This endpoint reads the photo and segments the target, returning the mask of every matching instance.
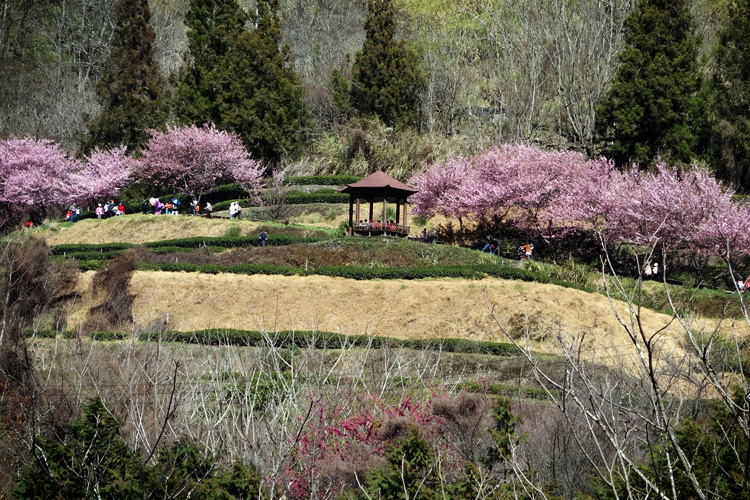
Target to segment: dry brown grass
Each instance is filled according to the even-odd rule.
[[[431,338],[448,337],[503,342],[508,340],[494,322],[485,301],[485,296],[501,322],[518,334],[519,314],[528,313],[530,324],[545,327],[547,335],[537,339],[532,348],[552,353],[558,350],[554,333],[559,328],[568,335],[586,333],[586,346],[592,349],[608,349],[627,344],[625,333],[614,317],[606,297],[551,285],[489,279],[479,281],[448,279],[412,281],[360,281],[326,277],[215,275],[192,273],[136,272],[131,281],[131,291],[134,295],[133,310],[137,329],[169,320],[169,329],[188,331],[210,328],[232,328],[250,330],[315,330],[355,334],[370,334],[404,338]],[[71,326],[80,322],[94,302],[89,291],[68,318]],[[666,315],[644,311],[643,320],[645,328],[655,331],[670,320]],[[82,288],[88,290],[92,272],[82,277]]]

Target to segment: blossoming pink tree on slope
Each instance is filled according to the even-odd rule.
[[[550,235],[557,227],[553,220],[545,216],[545,210],[556,203],[557,197],[581,176],[580,172],[585,169],[586,162],[582,154],[566,151],[543,151],[533,147],[518,145],[504,145],[500,147],[493,147],[478,154],[471,160],[478,172],[472,183],[464,183],[462,193],[473,213],[491,217],[497,222],[505,220],[522,229],[546,237]]]
[[[52,207],[61,206],[66,202],[66,180],[72,171],[76,170],[78,166],[77,162],[66,154],[59,145],[50,140],[28,139],[12,139],[0,141],[0,201],[4,223],[13,219],[21,213],[28,212],[36,222],[41,222]]]
[[[68,200],[84,204],[91,204],[111,196],[117,195],[120,190],[131,182],[131,177],[134,167],[134,161],[126,156],[126,146],[121,146],[110,150],[102,151],[97,148],[86,157],[81,167],[71,174],[68,183]]]
[[[461,157],[453,157],[448,159],[444,165],[436,164],[430,165],[424,173],[416,175],[408,182],[419,191],[410,197],[410,202],[413,206],[413,214],[429,217],[439,214],[448,217],[456,217],[463,228],[463,218],[470,214],[470,208],[463,197],[464,185],[471,182],[469,178],[475,175],[475,171],[469,161]]]
[[[218,130],[212,124],[199,127],[194,125],[187,127],[168,127],[167,131],[150,130],[151,138],[144,152],[144,156],[139,162],[139,175],[154,180],[157,184],[189,195],[194,199],[200,202],[200,195],[225,182],[238,182],[248,190],[257,190],[264,169],[252,159],[235,134]]]
[[[89,202],[99,197],[114,194],[129,181],[130,171],[124,148],[108,151],[96,151],[83,160],[76,160],[52,140],[27,138],[0,140],[0,224],[11,223],[23,214],[27,214],[37,223],[43,221],[50,210],[60,209],[72,202]]]

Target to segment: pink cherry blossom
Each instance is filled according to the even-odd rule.
[[[209,191],[220,184],[233,181],[241,183],[246,189],[257,188],[264,169],[252,159],[235,134],[216,129],[214,125],[205,125],[200,128],[193,125],[188,127],[168,127],[167,131],[150,130],[151,139],[139,164],[139,175],[154,180],[157,184],[190,195],[198,201],[201,193]]]

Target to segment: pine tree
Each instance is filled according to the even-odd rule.
[[[241,9],[236,0],[190,0],[190,5],[185,21],[187,27],[188,51],[185,56],[187,66],[180,72],[175,99],[175,111],[182,124],[201,124],[213,123],[220,126],[220,114],[216,103],[220,92],[220,79],[217,73],[221,62],[231,50],[231,42],[236,39],[243,30],[248,17]]]
[[[713,115],[716,120],[712,123],[710,157],[716,168],[717,177],[731,182],[744,192],[750,191],[750,0],[740,0],[730,5],[729,14],[726,26],[720,30],[716,56],[716,71],[711,82]]]
[[[112,38],[110,54],[106,62],[103,76],[96,82],[96,92],[104,110],[91,123],[87,137],[80,148],[86,153],[97,146],[106,148],[123,144],[131,151],[138,151],[148,140],[146,129],[163,127],[167,117],[166,101],[164,97],[165,78],[161,75],[155,56],[155,33],[149,24],[150,10],[147,0],[119,0],[115,7],[116,19],[116,28]]]
[[[277,14],[279,0],[258,0],[256,13],[250,17],[256,28],[244,31],[234,40],[234,48],[225,59],[220,74],[223,78],[222,92],[217,103],[220,111],[222,126],[237,133],[253,155],[265,161],[272,167],[278,164],[284,155],[292,154],[299,149],[303,139],[302,133],[309,122],[309,111],[304,101],[304,91],[298,76],[289,65],[289,48],[281,41],[281,24]]]
[[[626,45],[620,56],[620,65],[609,92],[597,108],[597,129],[604,153],[614,158],[617,164],[622,165],[632,161],[645,166],[654,162],[657,157],[673,162],[689,162],[695,155],[699,132],[699,102],[696,98],[700,84],[697,62],[698,39],[695,34],[694,21],[684,0],[640,0],[625,23]]]
[[[241,10],[235,0],[212,2],[205,0],[191,0],[188,37],[192,63],[183,73],[179,87],[177,105],[178,115],[184,122],[201,124],[212,122],[220,129],[237,133],[254,156],[272,165],[277,164],[285,154],[293,153],[302,143],[302,132],[308,123],[309,112],[303,100],[303,89],[297,75],[288,65],[289,49],[281,43],[280,21],[276,15],[278,0],[258,0],[256,13],[248,18]],[[254,24],[254,29],[244,29],[247,20]]]
[[[351,93],[351,104],[363,115],[377,115],[387,126],[412,126],[417,123],[420,92],[424,86],[424,78],[419,67],[419,60],[415,51],[404,39],[397,40],[392,0],[368,0],[368,14],[365,24],[366,37],[362,50],[355,55]]]

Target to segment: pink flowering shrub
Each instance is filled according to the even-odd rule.
[[[372,396],[352,394],[349,406],[330,406],[322,399],[310,399],[315,402],[310,419],[305,423],[304,430],[292,444],[293,450],[276,483],[280,486],[288,485],[288,497],[293,498],[334,498],[347,489],[363,484],[374,469],[385,465],[385,455],[389,446],[404,436],[413,428],[419,429],[421,435],[431,443],[435,454],[440,454],[445,475],[457,477],[467,461],[476,460],[483,450],[491,445],[492,439],[488,430],[491,425],[490,412],[494,402],[485,395],[466,395],[452,396],[438,390],[420,399],[413,397],[404,397],[394,402]]]

